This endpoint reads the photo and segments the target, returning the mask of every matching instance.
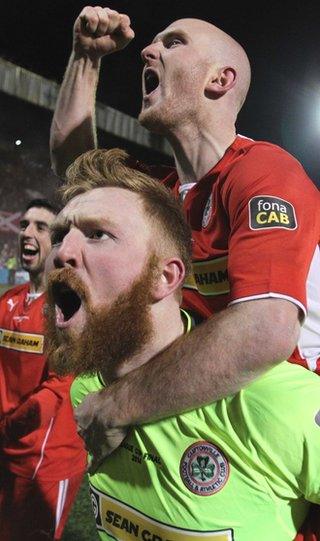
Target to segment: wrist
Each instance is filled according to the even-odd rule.
[[[132,399],[129,395],[129,389],[122,377],[110,385],[105,389],[101,390],[98,394],[99,399],[96,404],[98,415],[104,415],[106,412],[107,418],[107,424],[110,429],[123,428],[130,426],[136,422],[137,420],[134,415],[134,403]]]
[[[86,52],[82,50],[77,51],[75,47],[71,55],[72,63],[77,64],[81,66],[83,70],[90,70],[99,73],[101,61],[101,56],[95,53],[90,52]]]

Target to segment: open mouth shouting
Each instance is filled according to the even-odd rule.
[[[59,282],[52,285],[52,293],[53,299],[55,303],[56,309],[56,323],[58,326],[62,326],[66,323],[77,313],[80,308],[82,302],[80,296],[71,288],[66,284],[62,282]]]
[[[70,278],[67,275],[69,270],[65,269],[62,271],[53,271],[49,276],[47,292],[47,299],[49,304],[55,312],[55,324],[57,328],[62,329],[70,327],[83,328],[85,320],[85,302],[86,294],[84,291],[84,287],[81,283],[78,288],[78,279],[74,277]]]
[[[154,68],[149,67],[144,70],[143,77],[143,91],[144,97],[150,97],[151,94],[158,88],[160,81],[159,76],[157,72]]]
[[[21,255],[23,262],[25,265],[29,265],[36,260],[38,255],[40,251],[38,247],[38,246],[35,245],[27,241],[21,243]]]

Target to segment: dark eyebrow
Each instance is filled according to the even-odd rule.
[[[44,226],[48,228],[50,227],[48,223],[44,221],[35,220],[37,221],[33,222],[38,226]],[[29,221],[31,220],[23,219],[21,220],[20,221],[20,227],[27,225],[31,222]]]
[[[35,224],[36,222],[37,226],[47,226],[45,227],[49,228],[49,224],[47,222],[43,221],[36,221]]]

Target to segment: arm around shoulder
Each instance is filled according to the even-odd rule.
[[[88,433],[105,434],[110,430],[120,427],[149,422],[210,403],[236,392],[277,363],[289,357],[297,342],[299,331],[298,308],[291,302],[280,299],[265,299],[239,303],[232,306],[207,321],[174,343],[166,350],[120,379],[103,391],[87,397],[77,409],[76,414],[77,423],[86,428]],[[91,438],[91,449],[94,453],[104,443]]]
[[[298,307],[290,301],[272,298],[243,302],[233,305],[205,322],[147,363],[127,375],[109,388],[109,400],[117,404],[118,414],[114,411],[116,424],[125,425],[146,422],[206,404],[235,393],[274,365],[290,356],[297,342],[300,328]]]

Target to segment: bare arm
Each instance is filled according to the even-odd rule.
[[[64,176],[66,168],[77,156],[86,151],[96,147],[95,108],[95,98],[99,75],[100,61],[103,56],[124,48],[134,36],[134,32],[130,27],[130,20],[127,16],[106,8],[88,6],[84,8],[75,22],[73,32],[73,49],[59,94],[52,122],[50,136],[50,150],[53,170],[60,176]]]
[[[88,396],[76,410],[76,419],[82,430],[82,434],[89,448],[97,457],[110,453],[115,447],[116,432],[119,428],[119,439],[123,438],[123,427],[150,421],[209,403],[236,392],[273,365],[289,357],[297,342],[300,327],[298,309],[293,303],[279,299],[265,299],[236,304],[213,317],[144,365],[126,375],[105,390]]]
[[[56,174],[63,177],[68,166],[77,156],[86,151],[96,147],[96,135],[94,122],[95,114],[95,93],[98,80],[99,66],[99,62],[93,63],[89,58],[75,58],[74,52],[72,53],[60,91],[51,127],[50,136],[50,148],[52,167]]]

